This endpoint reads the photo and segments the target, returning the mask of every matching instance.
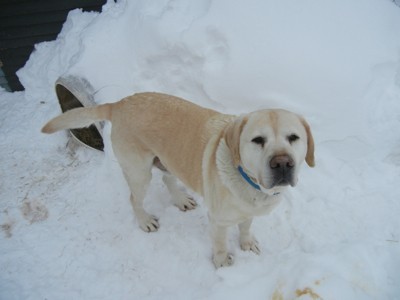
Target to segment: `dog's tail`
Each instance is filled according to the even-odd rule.
[[[53,133],[60,130],[66,129],[70,129],[81,128],[86,127],[98,121],[107,120],[111,121],[112,108],[112,104],[106,104],[97,106],[85,108],[83,107],[70,110],[56,117],[51,120],[43,127],[41,131],[48,134]]]

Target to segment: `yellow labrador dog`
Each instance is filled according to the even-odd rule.
[[[257,241],[249,231],[254,216],[266,214],[272,210],[281,199],[281,195],[285,188],[296,185],[300,165],[304,159],[310,167],[314,166],[314,142],[308,123],[300,116],[284,110],[261,110],[239,116],[228,115],[204,108],[174,96],[157,93],[140,93],[123,99],[119,102],[88,108],[79,108],[71,110],[51,120],[43,127],[42,132],[50,133],[69,128],[81,128],[102,120],[109,120],[112,124],[111,138],[112,146],[131,191],[131,201],[137,221],[142,229],[149,232],[156,231],[159,227],[158,219],[144,211],[143,202],[151,177],[151,170],[153,165],[164,171],[163,180],[172,196],[175,205],[182,210],[193,209],[197,204],[190,196],[179,190],[175,178],[179,179],[188,187],[203,197],[208,208],[213,248],[213,261],[216,267],[227,266],[233,264],[233,256],[227,249],[227,227],[238,224],[240,234],[240,245],[243,250],[250,250],[258,254],[260,250]]]

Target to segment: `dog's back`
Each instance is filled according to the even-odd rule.
[[[179,178],[189,187],[202,195],[202,162],[204,149],[211,133],[207,127],[208,121],[215,116],[220,116],[218,112],[204,108],[182,99],[168,95],[156,93],[142,93],[124,99],[113,106],[111,119],[113,126],[112,133],[113,145],[121,135],[125,143],[128,138],[135,139],[135,143],[139,142],[161,160],[162,164],[173,174]],[[126,116],[130,116],[131,120],[126,120]]]
[[[142,149],[151,152],[160,159],[163,165],[173,174],[184,181],[184,183],[198,193],[202,194],[202,160],[205,147],[210,135],[209,120],[221,114],[213,110],[207,109],[177,97],[159,93],[140,93],[125,98],[116,103],[100,105],[95,107],[73,109],[51,120],[43,127],[42,132],[51,133],[65,129],[86,127],[97,121],[108,120],[112,123],[112,143],[132,143],[139,144]]]

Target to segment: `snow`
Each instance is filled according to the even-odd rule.
[[[121,0],[116,3],[109,1],[103,8],[102,13],[71,11],[57,40],[38,44],[26,65],[17,73],[26,91],[10,93],[0,89],[0,299],[244,299],[400,299],[400,39],[400,8],[388,0],[289,1],[253,0],[242,2],[223,0],[186,1],[182,0],[136,1]],[[58,77],[69,75],[87,78],[96,90],[94,97],[98,103],[113,102],[127,95],[142,91],[159,91],[183,97],[201,105],[225,112],[238,114],[261,108],[280,107],[302,113],[311,125],[316,143],[316,167],[312,170],[305,165],[301,171],[299,184],[270,215],[256,218],[252,229],[263,248],[260,256],[241,251],[237,242],[238,232],[232,229],[229,243],[236,256],[235,265],[215,270],[211,262],[211,250],[206,209],[201,198],[195,195],[200,207],[184,214],[171,205],[168,193],[156,171],[146,201],[147,210],[160,217],[161,229],[156,233],[148,234],[141,231],[135,221],[129,201],[129,191],[113,154],[109,140],[110,124],[104,127],[105,154],[85,148],[70,149],[66,132],[48,136],[39,133],[41,126],[60,111],[53,84]]]

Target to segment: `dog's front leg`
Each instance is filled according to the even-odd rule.
[[[211,234],[213,246],[213,262],[216,268],[227,266],[233,265],[234,259],[233,254],[227,252],[227,246],[227,226],[222,226],[215,223],[211,221]]]
[[[248,221],[243,222],[238,225],[240,234],[239,239],[240,245],[242,250],[247,251],[252,251],[257,254],[260,254],[260,251],[258,242],[250,232],[250,228],[252,221],[252,219],[246,220]]]

